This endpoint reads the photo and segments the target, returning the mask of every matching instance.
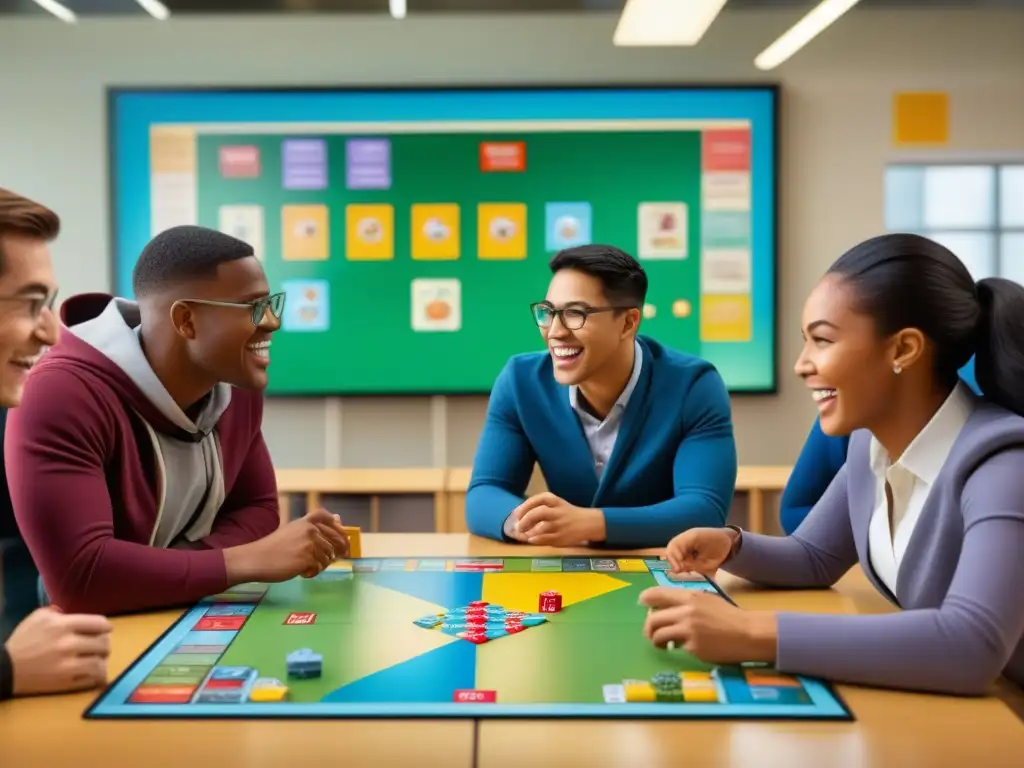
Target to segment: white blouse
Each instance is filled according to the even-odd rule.
[[[928,496],[961,430],[967,421],[974,407],[974,398],[963,382],[959,382],[949,397],[895,463],[891,463],[885,450],[873,437],[870,446],[871,465],[877,480],[875,506],[869,526],[869,554],[871,565],[880,581],[895,595],[899,567]],[[886,481],[890,486],[892,497],[892,526],[890,528]]]

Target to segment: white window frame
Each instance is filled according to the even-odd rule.
[[[995,221],[991,226],[976,227],[954,226],[922,226],[914,229],[915,233],[926,237],[932,232],[975,234],[990,234],[993,239],[994,276],[1006,276],[1003,263],[1002,238],[1004,234],[1024,234],[1024,225],[1004,226],[1001,220],[1001,168],[1005,166],[1024,166],[1024,153],[984,152],[950,154],[945,152],[921,152],[905,155],[896,155],[889,158],[883,171],[883,219],[886,206],[885,193],[886,172],[893,167],[911,167],[922,168],[948,166],[988,166],[993,168],[993,202]],[[883,228],[888,232],[888,222],[883,220]]]

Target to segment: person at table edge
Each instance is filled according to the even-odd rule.
[[[248,581],[274,582],[317,573],[348,548],[338,518],[320,509],[280,527],[275,472],[261,429],[271,336],[279,328],[282,294],[271,294],[263,268],[249,244],[209,228],[180,225],[157,234],[141,252],[132,274],[136,302],[103,294],[72,295],[60,308],[65,327],[59,342],[38,362],[28,379],[21,405],[9,414],[4,448],[15,517],[51,601],[68,610],[110,614],[182,606]]]
[[[734,527],[693,529],[680,533],[666,548],[673,573],[722,569],[755,584],[782,589],[828,588],[858,564],[873,587],[899,611],[877,615],[836,615],[737,609],[719,598],[673,587],[649,589],[640,599],[650,609],[643,631],[656,646],[676,642],[708,663],[769,662],[781,672],[855,684],[963,695],[984,695],[999,676],[1024,686],[1024,354],[1024,286],[1003,278],[974,279],[963,263],[942,244],[914,234],[891,234],[869,239],[851,249],[835,263],[806,300],[802,326],[805,343],[795,368],[818,406],[824,433],[851,435],[847,461],[798,529],[787,537],[748,533]],[[979,397],[957,375],[973,354]]]
[[[664,546],[673,535],[692,526],[724,526],[734,491],[737,463],[729,397],[719,372],[706,360],[673,350],[638,332],[648,287],[648,276],[634,257],[610,245],[586,245],[560,251],[550,262],[551,277],[546,298],[531,307],[547,351],[515,355],[499,374],[493,386],[466,499],[467,527],[472,533],[498,540],[561,547],[581,545],[620,547]],[[548,492],[524,497],[536,462],[544,475]]]

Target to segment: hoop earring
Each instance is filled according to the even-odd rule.
[[[902,367],[898,364],[897,364],[893,366],[893,371],[895,375],[899,375],[902,371]]]

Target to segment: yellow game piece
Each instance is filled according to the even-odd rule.
[[[361,532],[360,528],[352,526],[342,526],[342,531],[349,541],[349,550],[348,557],[352,559],[357,559],[362,557],[361,550]]]
[[[717,688],[710,672],[688,671],[680,674],[684,701],[699,703],[715,703],[719,701]]]
[[[641,681],[631,681],[624,685],[625,696],[627,702],[654,702],[656,699],[654,688],[649,682]]]
[[[683,690],[683,698],[685,702],[700,703],[718,703],[718,694],[717,689],[713,686],[684,685]]]
[[[701,685],[713,685],[712,677],[710,672],[690,671],[685,671],[681,673],[681,680],[684,685],[688,684]]]
[[[270,703],[281,702],[286,698],[288,691],[288,686],[280,686],[254,687],[250,693],[250,701],[261,703]]]

